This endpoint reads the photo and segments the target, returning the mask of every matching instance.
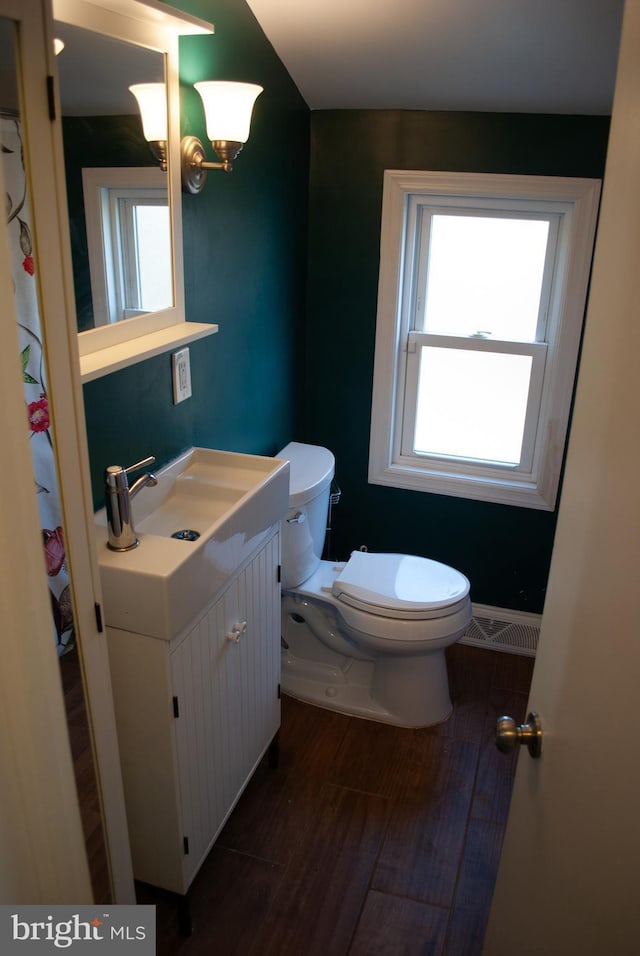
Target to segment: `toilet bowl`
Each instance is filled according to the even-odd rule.
[[[283,526],[282,583],[283,639],[281,688],[291,696],[337,711],[406,727],[428,726],[445,720],[452,711],[444,651],[464,634],[472,617],[468,580],[462,573],[439,562],[411,555],[355,551],[344,565],[322,560],[330,487],[335,465],[332,453],[324,448],[292,442],[276,455],[290,461],[290,508]]]

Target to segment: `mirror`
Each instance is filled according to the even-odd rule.
[[[144,137],[137,102],[128,87],[136,83],[165,82],[164,55],[158,52],[59,21],[55,26],[55,37],[65,45],[57,57],[75,298],[79,332],[171,307],[175,305],[167,175],[162,172]]]
[[[73,252],[72,268],[79,319],[78,343],[81,380],[86,382],[218,331],[216,325],[186,322],[184,306],[181,211],[178,64],[178,36],[213,33],[212,24],[153,0],[52,0],[56,32],[67,45],[56,58],[63,128]],[[127,88],[134,83],[166,81],[168,110],[167,173],[162,173],[143,135],[137,102]],[[167,281],[161,300],[149,302],[141,286],[158,286],[155,276],[144,282],[129,240],[137,232],[141,208],[145,218],[160,216],[169,221],[170,241],[146,258],[154,265],[162,254],[169,264],[160,268]],[[122,242],[99,218],[110,205],[128,222],[127,239]],[[136,294],[112,308],[112,290],[117,284]],[[87,211],[92,202],[100,225],[86,236]],[[73,80],[72,60],[77,56],[85,63],[77,71],[91,69],[92,77],[79,71]],[[137,189],[145,189],[144,202],[137,201]],[[114,99],[110,107],[104,107],[105,96]],[[152,232],[159,234],[153,218]],[[71,159],[71,148],[79,153]]]

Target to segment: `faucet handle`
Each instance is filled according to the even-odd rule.
[[[127,475],[132,472],[152,464],[155,460],[155,456],[150,456],[130,466],[126,467],[119,465],[111,465],[106,467],[104,476],[107,489],[118,489],[122,491],[128,488],[128,482]]]
[[[151,455],[142,460],[123,469],[126,474],[130,474],[132,472],[148,466],[153,464],[156,460],[155,456]]]

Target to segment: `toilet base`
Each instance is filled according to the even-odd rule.
[[[447,720],[452,711],[444,648],[422,656],[379,659],[374,670],[371,691],[372,697],[391,713],[402,714],[404,726],[425,727]]]
[[[402,717],[395,712],[393,705],[393,695],[385,694],[386,681],[377,679],[374,672],[375,666],[372,661],[359,661],[337,655],[333,663],[315,661],[296,656],[291,649],[282,651],[281,688],[283,693],[298,700],[333,711],[402,727],[418,727],[431,726],[446,720],[452,712],[445,673],[444,690],[429,701],[425,701],[425,687],[416,699],[414,707],[407,708],[406,692],[402,700]],[[376,685],[381,698],[388,706],[384,705],[371,694]]]

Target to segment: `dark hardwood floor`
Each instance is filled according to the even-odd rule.
[[[169,895],[138,884],[138,901],[157,904],[158,956],[210,954],[226,956],[478,956],[481,950],[512,788],[515,759],[498,754],[493,742],[494,719],[502,713],[524,720],[533,660],[457,644],[449,652],[449,664],[454,713],[447,722],[427,730],[406,730],[325,711],[284,697],[278,769],[269,769],[266,759],[258,768],[193,885],[190,898],[195,932],[189,937],[178,936],[174,901]]]

